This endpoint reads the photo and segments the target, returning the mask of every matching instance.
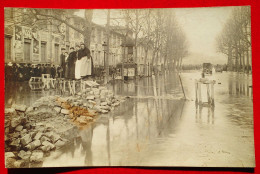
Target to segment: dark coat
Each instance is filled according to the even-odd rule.
[[[79,60],[83,57],[88,56],[86,57],[90,57],[90,50],[86,47],[82,50],[81,48],[78,52],[78,60]]]
[[[60,56],[60,66],[63,70],[61,73],[62,78],[64,78],[65,74],[66,64],[65,60],[65,56],[66,55],[62,54]]]
[[[70,53],[67,61],[67,66],[68,74],[67,78],[71,79],[75,79],[75,63],[77,59],[77,53],[78,52],[74,51]]]

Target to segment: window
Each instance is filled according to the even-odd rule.
[[[7,62],[11,61],[11,37],[9,37],[5,36],[4,45],[5,43],[5,62]]]
[[[31,59],[31,40],[29,39],[24,39],[24,60],[25,62],[29,62]]]
[[[46,42],[41,42],[41,60],[42,62],[46,62],[47,61],[46,52],[47,51],[46,46]]]

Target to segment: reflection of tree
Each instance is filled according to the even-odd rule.
[[[83,130],[82,131],[80,135],[81,135],[82,143],[82,150],[83,152],[81,153],[85,155],[85,165],[88,166],[93,166],[92,159],[92,152],[91,148],[92,142],[93,132],[93,128],[91,124],[90,127],[87,128]]]
[[[229,76],[228,82],[228,86],[229,94],[231,95],[236,94],[238,96],[250,96],[250,90],[252,96],[252,93],[250,81],[249,76],[244,74],[234,74],[233,76]]]

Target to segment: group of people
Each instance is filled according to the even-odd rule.
[[[93,73],[93,68],[94,70],[93,64],[93,60],[90,54],[90,50],[82,43],[83,44],[78,45],[74,48],[75,47],[71,47],[69,53],[63,48],[61,50],[60,61],[60,65],[61,69],[60,70],[61,74],[61,78],[72,79],[77,79],[90,78]]]
[[[6,81],[27,81],[32,77],[41,77],[43,73],[44,74],[50,74],[50,75],[52,78],[61,77],[61,75],[59,72],[60,68],[61,70],[60,66],[56,66],[52,64],[39,64],[21,63],[14,63],[8,62],[10,63],[5,63],[5,77]]]
[[[46,64],[41,64],[19,63],[5,63],[5,77],[6,81],[28,81],[32,77],[40,77],[44,74],[50,74],[50,78],[55,78],[78,79],[87,78],[93,75],[94,66],[93,68],[93,62],[92,58],[90,54],[90,51],[83,43],[79,46],[71,47],[69,53],[63,48],[61,50],[60,65],[56,65],[48,63]]]

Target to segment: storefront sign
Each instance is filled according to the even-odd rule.
[[[20,41],[22,41],[22,28],[19,26],[15,26],[15,40]]]
[[[24,38],[31,39],[32,37],[32,32],[30,28],[23,28],[23,34]]]

